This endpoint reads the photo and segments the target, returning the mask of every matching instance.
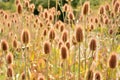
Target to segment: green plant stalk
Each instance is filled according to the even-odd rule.
[[[25,44],[25,53],[24,51],[25,59],[25,80],[27,80],[27,58],[26,51],[27,53],[26,48],[27,48]]]
[[[50,0],[48,0],[48,10],[50,7]]]
[[[58,5],[57,7],[58,3],[58,0],[56,0],[56,16],[55,23],[57,20],[57,11]]]

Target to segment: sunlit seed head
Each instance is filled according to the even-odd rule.
[[[26,29],[25,28],[22,32],[21,36],[21,40],[23,44],[27,45],[30,41],[30,32]]]
[[[109,67],[112,69],[116,68],[117,64],[117,55],[114,51],[110,56],[109,61]]]
[[[90,45],[89,46],[91,51],[95,51],[97,47],[97,44],[95,39],[93,39],[90,41]]]
[[[46,54],[50,54],[51,48],[50,47],[50,43],[49,42],[45,42],[44,45],[44,53]]]
[[[55,33],[54,29],[50,29],[49,35],[49,39],[52,40],[56,39],[55,38]]]
[[[26,78],[25,73],[26,72],[22,72],[21,75],[21,80],[25,80],[25,76]]]
[[[21,14],[22,12],[22,5],[20,4],[17,5],[17,10],[18,14]]]
[[[73,12],[69,12],[68,14],[68,18],[71,20],[74,20],[75,18]]]
[[[45,80],[45,77],[43,75],[39,75],[37,80]]]
[[[70,42],[68,41],[67,40],[66,45],[66,46],[69,51],[70,47]]]
[[[86,1],[83,5],[82,14],[84,15],[88,15],[90,10],[90,5],[89,1]]]
[[[81,27],[77,27],[75,35],[77,43],[78,42],[82,42],[83,40],[83,31]]]
[[[64,30],[65,26],[62,22],[60,25],[60,32],[63,32]]]
[[[18,47],[18,43],[16,39],[14,39],[12,43],[14,49],[15,48],[16,49]]]
[[[101,76],[100,72],[95,72],[94,76],[94,80],[102,80],[102,76]]]
[[[43,11],[43,9],[42,5],[39,5],[38,7],[38,11],[41,12]]]
[[[94,74],[93,70],[88,70],[86,74],[86,80],[93,80]]]
[[[101,15],[105,13],[105,11],[104,6],[101,6],[99,10],[99,14],[101,14]]]
[[[8,49],[8,44],[6,40],[2,40],[1,43],[1,47],[3,51],[7,51]]]
[[[12,66],[9,66],[7,69],[7,77],[13,77],[14,75],[13,69]]]
[[[12,64],[13,62],[13,54],[9,52],[8,54],[7,52],[6,59],[7,64]]]
[[[62,41],[65,42],[67,41],[68,37],[68,33],[65,29],[62,34]]]
[[[60,52],[61,50],[61,57],[63,60],[67,59],[68,51],[67,49],[64,45],[62,46]]]
[[[120,3],[117,1],[114,6],[114,12],[117,13],[118,12],[120,7]]]

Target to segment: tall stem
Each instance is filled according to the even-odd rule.
[[[78,70],[78,80],[80,79],[80,56],[81,58],[80,53],[80,42],[79,45],[79,57],[78,55],[79,59],[78,57],[79,61]]]

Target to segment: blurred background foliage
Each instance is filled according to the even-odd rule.
[[[13,11],[15,11],[16,10],[14,2],[16,1],[14,0],[0,0],[0,9],[8,10]],[[106,3],[104,2],[109,2],[112,0],[89,0],[91,4],[91,8],[96,9],[100,6],[99,5],[103,3],[103,2]],[[34,3],[36,8],[36,10],[39,4],[43,6],[45,8],[49,7],[48,6],[48,0],[31,0],[31,3]],[[80,6],[80,0],[73,0],[71,4],[74,9],[78,8],[79,6],[80,8],[79,4]],[[55,5],[56,0],[50,0],[50,4],[51,2],[50,7],[56,6]],[[66,2],[67,4],[66,0],[62,0],[63,2],[63,6]],[[88,0],[81,0],[82,4],[86,1]],[[61,0],[59,0],[57,1],[61,2]],[[22,1],[24,0],[20,0]]]

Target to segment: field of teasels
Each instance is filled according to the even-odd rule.
[[[71,5],[72,0],[66,0],[69,2],[63,5],[61,3],[56,0],[56,5],[60,4],[62,5],[61,9],[62,13],[57,9],[58,6],[53,7],[49,7],[50,2],[48,2],[48,8],[43,8],[40,4],[38,8],[39,15],[35,15],[33,14],[35,6],[34,4],[29,2],[29,0],[25,0],[21,1],[19,0],[15,0],[16,8],[16,12],[12,12],[5,10],[0,9],[0,80],[120,80],[120,0],[113,0],[109,3],[101,4],[98,10],[92,10],[91,6],[89,1],[85,1],[81,6],[79,12],[75,14],[73,9]],[[60,20],[59,17],[63,13],[63,21]]]

